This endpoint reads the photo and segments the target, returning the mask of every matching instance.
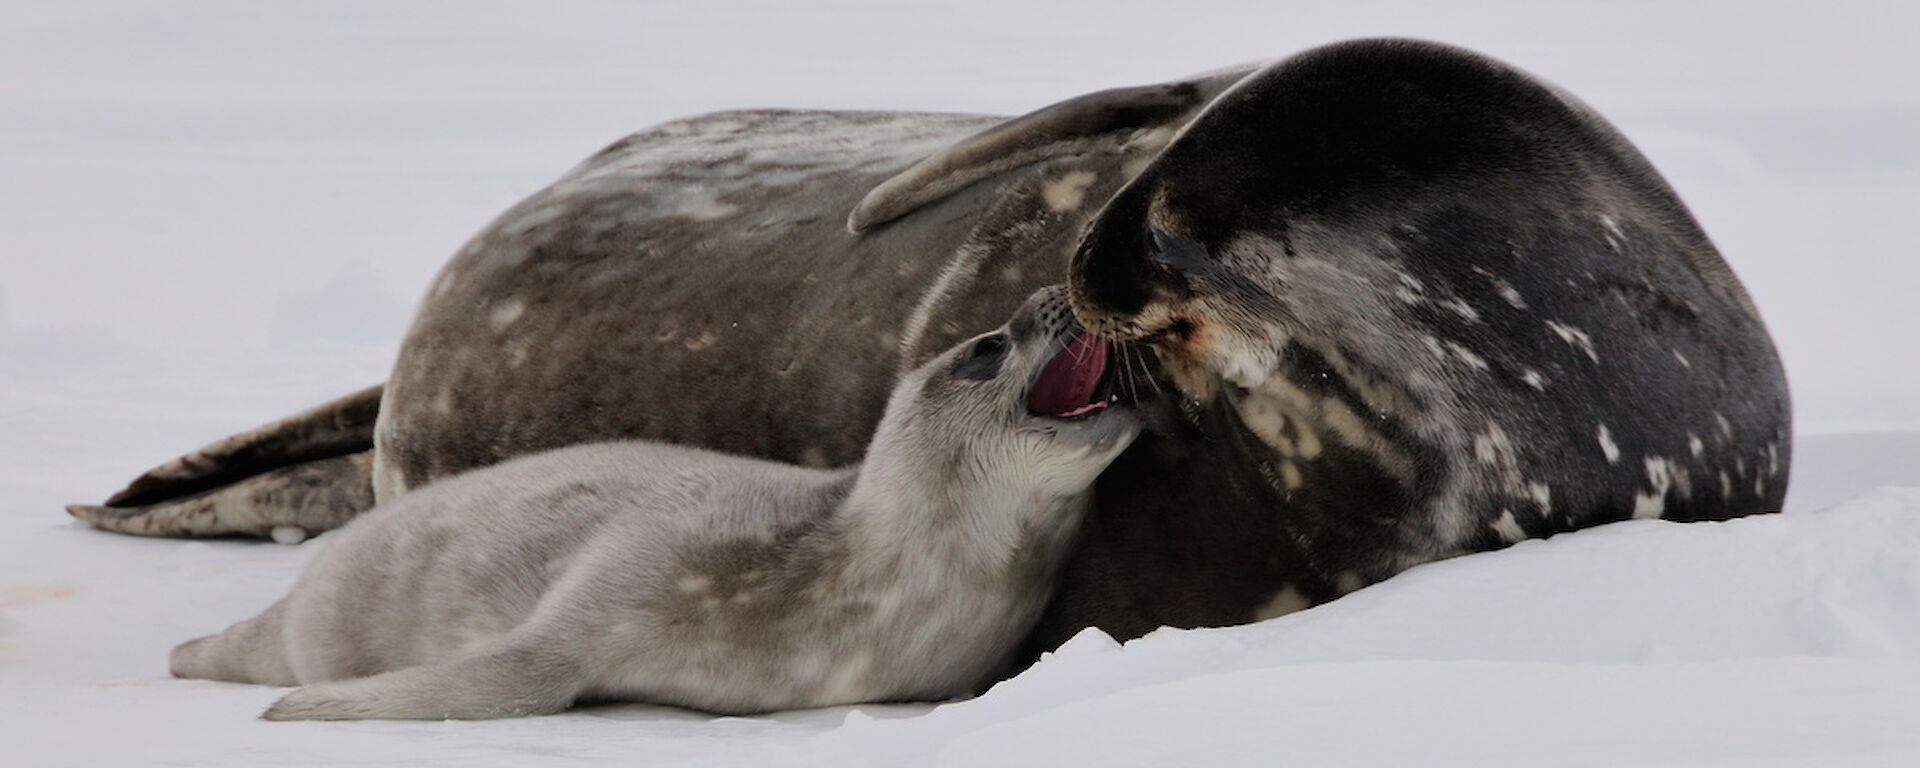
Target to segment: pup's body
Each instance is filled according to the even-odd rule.
[[[1136,433],[1131,418],[1104,410],[1097,381],[1105,366],[1104,348],[1078,338],[1058,290],[1036,295],[1005,329],[942,354],[901,381],[863,466],[830,472],[653,443],[608,443],[565,448],[449,479],[383,504],[342,531],[285,598],[257,617],[174,650],[176,676],[306,686],[267,711],[268,719],[483,718],[556,712],[581,699],[636,699],[730,714],[880,700],[941,699],[968,694],[997,679],[1049,596],[1054,573],[1091,498],[1091,481]]]

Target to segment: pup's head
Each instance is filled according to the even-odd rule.
[[[1100,472],[1138,435],[1139,423],[1113,392],[1112,352],[1108,342],[1082,329],[1072,316],[1064,288],[1053,286],[1035,293],[1003,327],[959,343],[906,375],[896,387],[876,437],[875,449],[913,453],[916,466],[964,482],[983,482],[1026,493],[1076,494],[1087,490]]]

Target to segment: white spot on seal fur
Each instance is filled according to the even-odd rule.
[[[1691,362],[1689,358],[1678,349],[1672,349],[1671,352],[1675,359],[1684,367],[1690,369],[1691,367]]]
[[[1526,487],[1527,495],[1539,506],[1539,514],[1543,519],[1549,516],[1551,512],[1551,488],[1544,483],[1535,482],[1530,484]]]
[[[1610,464],[1617,463],[1620,455],[1619,449],[1611,437],[1610,432],[1605,424],[1599,424],[1597,434],[1597,439],[1605,457]]]
[[[1649,483],[1653,486],[1651,492],[1636,494],[1632,517],[1636,519],[1657,519],[1663,514],[1665,497],[1673,484],[1673,464],[1663,457],[1651,456],[1644,460]]]
[[[695,594],[704,592],[712,585],[711,577],[699,574],[691,574],[677,579],[676,586],[682,593]]]
[[[1576,327],[1555,321],[1547,321],[1547,326],[1563,341],[1580,349],[1594,362],[1598,362],[1597,353],[1589,334]]]
[[[1303,477],[1298,467],[1293,461],[1283,461],[1280,466],[1280,474],[1286,489],[1290,491],[1298,490],[1303,485]]]
[[[1482,371],[1488,370],[1488,364],[1483,358],[1459,344],[1448,340],[1445,344],[1453,354],[1469,366]]]
[[[1610,248],[1617,253],[1622,250],[1622,244],[1625,238],[1621,229],[1612,217],[1602,213],[1598,218],[1605,230],[1605,238]]]
[[[1474,454],[1481,462],[1491,464],[1499,463],[1502,457],[1513,455],[1512,443],[1498,424],[1490,424],[1486,432],[1476,436],[1474,443]]]
[[[1244,398],[1236,402],[1244,424],[1257,436],[1280,452],[1283,456],[1291,458],[1297,454],[1297,449],[1285,432],[1287,420],[1280,410],[1274,397],[1262,394]]]
[[[1403,272],[1398,274],[1398,285],[1394,290],[1394,294],[1403,302],[1410,305],[1416,305],[1424,301],[1424,284]]]
[[[491,310],[489,314],[489,322],[496,332],[504,330],[522,316],[526,308],[525,302],[517,298],[513,298],[502,302]]]
[[[691,184],[678,186],[679,191],[669,202],[668,212],[697,221],[708,221],[720,219],[733,214],[739,210],[739,206],[720,201],[716,191],[704,185]]]
[[[1323,446],[1318,434],[1305,420],[1293,420],[1289,423],[1293,425],[1298,436],[1298,449],[1300,457],[1311,460],[1318,457],[1322,452]]]
[[[1545,387],[1545,382],[1544,378],[1538,371],[1531,368],[1523,368],[1522,379],[1525,383],[1539,391],[1544,391]]]
[[[1696,459],[1702,456],[1704,449],[1704,444],[1696,434],[1688,433],[1688,444],[1691,455]]]
[[[1084,201],[1088,189],[1098,177],[1094,172],[1086,170],[1075,170],[1046,181],[1042,184],[1041,191],[1043,200],[1049,209],[1055,212],[1065,212],[1079,208]]]
[[[1257,621],[1269,619],[1299,611],[1311,606],[1311,601],[1290,584],[1278,590],[1267,602],[1255,610],[1252,620]]]
[[[1450,298],[1439,305],[1459,315],[1464,319],[1473,322],[1478,322],[1480,318],[1478,311],[1457,298]]]
[[[1338,574],[1334,580],[1336,589],[1343,594],[1354,592],[1366,586],[1365,580],[1359,573],[1352,571],[1346,571]]]
[[[1511,284],[1496,278],[1493,282],[1497,293],[1509,304],[1517,309],[1526,309],[1527,305],[1520,293]]]
[[[1505,509],[1501,514],[1491,525],[1494,531],[1504,540],[1509,543],[1515,543],[1527,538],[1525,531],[1518,523],[1511,509]]]

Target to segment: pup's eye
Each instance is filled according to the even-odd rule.
[[[996,333],[979,339],[970,352],[970,357],[975,358],[1000,355],[1006,351],[1007,341],[1004,335]]]
[[[994,379],[998,375],[1009,344],[1008,340],[1004,333],[996,333],[978,339],[957,362],[954,369],[954,375],[959,378],[982,381]]]

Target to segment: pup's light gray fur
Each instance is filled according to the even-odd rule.
[[[284,598],[257,617],[174,649],[171,669],[180,676],[303,687],[272,705],[266,719],[489,718],[557,712],[582,699],[635,699],[729,714],[872,701],[945,699],[972,693],[999,678],[1044,605],[1068,542],[1090,502],[1092,481],[1138,432],[1132,417],[1110,409],[1072,422],[1028,414],[1027,393],[1039,370],[1075,331],[1061,290],[1036,294],[1000,333],[1010,343],[984,377],[975,341],[965,342],[906,375],[895,389],[865,465],[833,472],[642,441],[592,444],[539,454],[445,480],[381,505],[346,528]]]

